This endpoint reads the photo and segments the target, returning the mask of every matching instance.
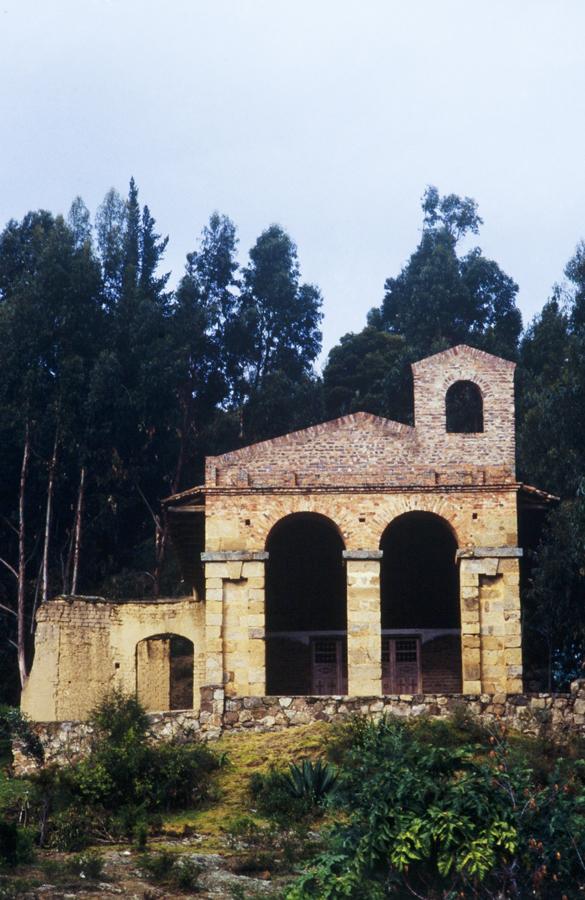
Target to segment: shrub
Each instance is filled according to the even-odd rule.
[[[320,760],[314,763],[306,758],[300,766],[290,763],[290,771],[283,776],[283,783],[292,796],[299,799],[306,798],[314,805],[322,804],[328,795],[334,791],[337,780],[337,774],[331,765]]]
[[[43,761],[44,755],[42,745],[38,737],[33,731],[29,720],[16,708],[0,704],[0,757],[10,755],[12,740],[16,738],[20,741],[24,752],[31,756],[39,762]]]
[[[56,812],[51,816],[48,837],[48,844],[55,849],[67,852],[76,852],[86,849],[91,843],[94,837],[97,824],[95,811],[85,808],[70,807]]]
[[[80,854],[68,863],[68,868],[71,873],[83,878],[91,880],[97,880],[103,875],[103,859],[97,852],[89,852]]]
[[[134,833],[135,846],[138,851],[142,852],[146,850],[148,842],[148,825],[144,822],[140,822],[135,826]]]
[[[144,856],[141,865],[147,875],[152,881],[182,890],[199,890],[199,879],[202,869],[194,860],[188,857],[164,850],[158,853]]]
[[[142,806],[148,810],[177,808],[195,805],[207,796],[211,772],[218,768],[218,761],[212,750],[205,744],[185,744],[174,742],[149,743],[146,714],[136,699],[116,692],[103,700],[90,719],[96,728],[97,736],[90,756],[73,768],[72,773],[77,793],[89,804],[99,804],[107,808]]]
[[[315,763],[305,759],[300,765],[290,764],[288,771],[272,770],[266,774],[256,773],[250,779],[250,792],[260,812],[283,825],[311,816],[319,814],[328,796],[333,793],[337,780],[337,773],[332,766],[319,760]]]
[[[118,690],[113,690],[95,707],[90,716],[90,723],[95,727],[100,743],[106,742],[111,746],[118,748],[143,742],[148,730],[148,718],[145,710],[135,696],[126,694]]]
[[[284,773],[276,770],[272,770],[265,774],[255,772],[251,777],[249,786],[253,802],[260,813],[284,827],[293,822],[304,819],[317,811],[312,801],[306,797],[294,797],[286,782]]]
[[[197,890],[199,886],[199,879],[202,871],[202,867],[189,857],[183,857],[176,861],[171,874],[171,884],[182,890]]]
[[[504,733],[474,734],[479,739],[458,744],[438,741],[461,726],[427,722],[414,726],[389,718],[354,729],[334,801],[347,815],[347,822],[331,830],[327,851],[288,893],[290,900],[312,897],[327,898],[372,898],[409,895],[437,898],[461,896],[491,898],[495,896],[556,898],[580,896],[585,885],[585,792],[583,784],[583,763],[577,760],[569,767],[562,761],[543,778],[536,777],[524,754],[512,751]]]
[[[50,809],[49,840],[52,846],[69,851],[83,850],[97,837],[102,840],[134,839],[138,830],[146,829],[149,818],[159,810],[195,806],[209,795],[212,773],[219,766],[216,756],[207,745],[172,742],[151,743],[147,728],[147,717],[137,700],[116,692],[102,701],[90,719],[96,730],[89,757],[65,768],[49,767],[35,775],[35,782],[42,801],[39,805],[39,815],[45,815],[40,808]]]
[[[145,871],[148,877],[157,882],[167,879],[175,863],[176,855],[167,850],[164,850],[157,853],[145,855],[141,862],[141,866]]]
[[[0,820],[0,868],[11,868],[23,863],[30,862],[33,857],[34,833],[31,829],[19,827],[15,822]]]

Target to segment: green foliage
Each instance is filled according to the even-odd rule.
[[[585,595],[585,497],[581,490],[576,499],[566,501],[550,513],[539,544],[531,559],[531,577],[525,595],[524,616],[527,639],[527,651],[537,658],[533,661],[542,665],[541,679],[548,690],[567,689],[571,681],[582,676],[585,657],[585,608],[582,600]]]
[[[474,248],[461,258],[457,254],[457,243],[468,234],[477,234],[482,221],[477,214],[477,206],[472,199],[449,195],[441,198],[436,188],[429,186],[423,198],[424,225],[420,243],[399,275],[386,281],[386,292],[381,308],[370,313],[369,325],[403,336],[411,361],[460,343],[466,343],[509,358],[515,356],[521,329],[521,317],[516,305],[517,285],[500,268],[497,263],[484,257],[479,248]]]
[[[106,743],[118,747],[122,747],[143,743],[147,733],[148,725],[148,719],[145,711],[135,696],[125,694],[118,690],[114,690],[104,698],[92,712],[89,723],[97,729],[99,745]]]
[[[60,851],[71,852],[76,852],[84,850],[90,846],[104,820],[103,812],[98,813],[87,806],[68,806],[63,809],[55,809],[50,819],[48,841],[49,846]],[[55,805],[61,798],[57,796],[51,795]]]
[[[141,866],[149,878],[156,883],[165,885],[183,890],[197,890],[202,868],[191,858],[164,850],[158,853],[145,855],[141,861]]]
[[[311,798],[306,796],[296,797],[292,794],[284,772],[276,770],[272,770],[267,773],[254,773],[250,780],[250,791],[255,806],[262,815],[272,819],[282,826],[286,826],[293,822],[304,819],[317,811]]]
[[[68,867],[69,871],[77,876],[91,880],[97,880],[102,876],[104,864],[102,856],[94,851],[90,851],[78,855],[68,862]]]
[[[89,805],[100,805],[109,810],[118,810],[119,817],[124,809],[130,810],[130,820],[140,818],[136,810],[169,809],[195,805],[205,798],[209,784],[209,776],[218,766],[215,754],[206,744],[184,744],[176,742],[160,742],[153,744],[148,741],[146,713],[135,697],[115,692],[105,698],[94,712],[89,721],[96,726],[97,739],[88,758],[71,768],[69,775],[74,793]]]
[[[315,805],[322,803],[328,795],[334,791],[337,780],[337,773],[330,764],[318,759],[316,763],[306,758],[300,766],[294,763],[290,764],[289,772],[284,775],[284,785],[293,797],[300,799],[306,798]]]
[[[345,753],[340,784],[333,800],[347,816],[347,822],[331,830],[328,850],[289,892],[289,898],[383,897],[406,891],[432,899],[459,895],[490,898],[501,892],[505,896],[574,897],[585,886],[584,851],[585,806],[584,769],[581,761],[552,769],[542,781],[536,778],[525,756],[517,749],[514,754],[504,734],[496,733],[477,741],[443,745],[444,726],[438,727],[434,736],[432,723],[412,727],[388,718],[376,723],[352,723],[350,744]]]
[[[358,411],[364,411],[396,420],[408,422],[412,420],[412,380],[410,370],[407,365],[407,349],[402,337],[397,334],[390,334],[369,326],[356,334],[350,333],[343,336],[340,341],[330,352],[323,373],[323,384],[327,416],[332,418]]]
[[[83,850],[96,835],[103,839],[132,839],[147,828],[148,819],[158,811],[195,806],[207,797],[212,773],[218,768],[217,757],[207,745],[194,743],[150,742],[147,730],[147,719],[143,709],[135,698],[114,692],[103,700],[90,719],[97,733],[90,754],[78,763],[62,768],[45,769],[35,778],[51,812],[49,827],[49,842],[58,849]]]
[[[134,833],[135,847],[140,853],[146,850],[148,842],[148,825],[144,822],[140,822],[135,826]]]
[[[290,764],[288,771],[273,769],[266,773],[255,773],[250,780],[250,791],[255,804],[260,812],[283,826],[319,815],[326,800],[334,791],[337,779],[337,773],[331,764],[319,760],[314,763],[308,759],[302,761],[300,765]]]
[[[0,819],[0,868],[11,868],[23,863],[29,862],[33,859],[34,837],[34,830],[18,826],[17,823]]]
[[[27,718],[16,708],[0,704],[0,757],[9,756],[12,740],[18,739],[24,752],[39,762],[43,762],[43,750],[42,745],[38,737],[34,732]]]
[[[259,385],[265,376],[272,372],[283,371],[294,377],[310,374],[313,363],[321,347],[321,334],[319,327],[322,317],[320,292],[315,286],[301,282],[296,245],[279,225],[271,225],[260,236],[250,251],[250,263],[242,272],[242,293],[239,301],[238,324],[241,334],[243,349],[241,371],[242,385],[245,393]]]

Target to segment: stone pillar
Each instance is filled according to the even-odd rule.
[[[519,558],[523,554],[520,547],[477,547],[458,551],[457,556],[460,561],[461,640],[462,644],[463,692],[469,694],[490,693],[514,693],[522,691],[522,662],[519,575]]]
[[[268,554],[263,551],[223,551],[202,553],[201,558],[205,565],[206,587],[205,599],[206,669],[205,684],[225,686],[226,694],[232,696],[261,695],[265,694],[265,564]]]
[[[348,694],[354,696],[380,696],[382,692],[381,649],[380,561],[383,552],[379,550],[368,551],[366,550],[354,551],[343,551],[347,569],[347,645],[348,667]]]

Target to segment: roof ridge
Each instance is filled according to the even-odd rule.
[[[257,448],[264,448],[286,444],[292,444],[305,437],[320,434],[332,429],[336,429],[346,424],[366,421],[375,423],[381,427],[395,434],[414,434],[416,429],[412,426],[362,410],[351,413],[280,435],[240,447],[222,454],[207,457],[208,460],[224,459],[233,455],[242,453],[244,451],[253,451]]]
[[[414,370],[430,360],[434,360],[438,357],[454,357],[460,354],[482,359],[497,360],[498,362],[508,366],[516,367],[516,362],[497,355],[463,343],[454,346],[430,355],[411,363],[411,368]]]

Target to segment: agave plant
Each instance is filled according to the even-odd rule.
[[[293,797],[310,799],[315,803],[322,802],[336,787],[338,775],[335,769],[328,763],[318,760],[314,763],[305,758],[300,766],[295,764],[291,763],[289,772],[283,775],[283,782],[286,789]]]

